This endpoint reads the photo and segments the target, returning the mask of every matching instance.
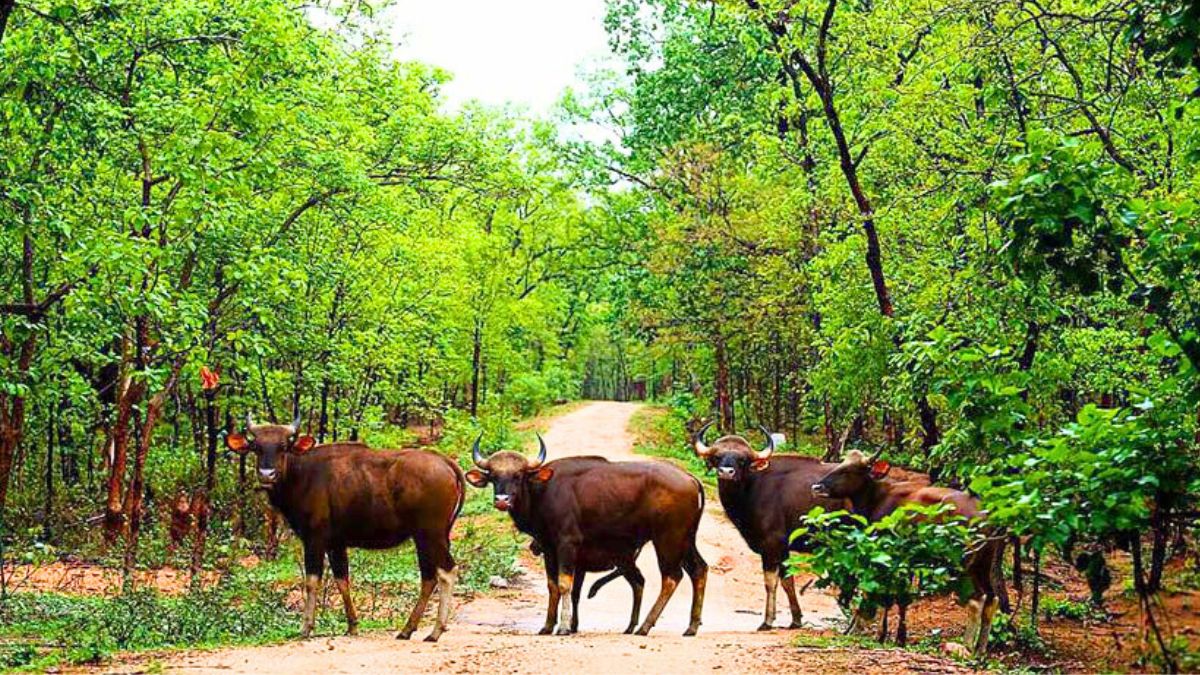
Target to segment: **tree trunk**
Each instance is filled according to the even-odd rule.
[[[802,90],[800,83],[801,71],[821,101],[823,115],[835,142],[841,171],[855,202],[866,244],[865,260],[880,313],[889,319],[894,318],[894,307],[883,269],[881,247],[875,220],[873,204],[863,188],[857,169],[860,158],[856,159],[849,145],[835,100],[835,93],[826,64],[826,42],[836,6],[836,0],[830,0],[817,33],[817,53],[815,65],[800,50],[782,51],[780,39],[787,36],[788,26],[774,14],[764,15],[764,21],[773,38],[776,50],[780,52],[781,63],[799,103]],[[940,430],[937,423],[936,414],[925,395],[916,395],[915,400],[923,433],[922,446],[926,451],[940,443]],[[758,11],[763,9],[758,0],[745,0],[751,10]],[[893,341],[899,349],[901,336],[894,334]]]
[[[144,471],[149,449],[153,439],[153,431],[170,391],[164,389],[149,399],[135,455],[132,476],[129,491],[130,501],[124,569],[125,583],[127,587],[131,587],[137,557],[140,529],[143,518],[143,505],[145,488],[144,481]]]
[[[118,539],[126,524],[124,509],[124,482],[128,461],[128,447],[135,406],[140,401],[145,389],[144,383],[125,377],[124,390],[120,393],[116,418],[113,425],[109,442],[109,459],[107,487],[107,497],[104,517],[105,541],[111,544]]]
[[[1156,507],[1151,520],[1152,544],[1150,566],[1146,587],[1147,593],[1155,593],[1161,590],[1163,569],[1165,565],[1168,534],[1168,520],[1162,516],[1163,495],[1159,494],[1155,500]]]
[[[211,496],[215,489],[218,440],[218,432],[216,421],[215,390],[208,390],[204,392],[205,406],[205,427],[206,433],[205,480],[203,488],[194,502],[199,508],[192,509],[195,520],[195,530],[190,569],[191,582],[194,587],[198,586],[205,554],[210,512]]]
[[[471,389],[470,412],[472,417],[476,417],[478,413],[479,399],[479,389],[481,373],[482,357],[482,338],[480,322],[476,321],[473,337],[472,368],[472,384]]]
[[[1035,548],[1033,552],[1033,571],[1030,616],[1031,626],[1035,634],[1037,634],[1039,621],[1038,621],[1040,598],[1041,570],[1041,548]]]
[[[1131,533],[1129,537],[1133,566],[1133,579],[1136,592],[1139,598],[1145,629],[1154,639],[1163,659],[1164,671],[1170,673],[1179,672],[1179,668],[1170,649],[1165,642],[1155,619],[1151,597],[1152,593],[1148,588],[1145,580],[1141,540],[1137,533]]]
[[[734,433],[734,415],[730,390],[728,356],[725,341],[723,337],[718,336],[715,341],[715,358],[716,364],[715,385],[715,403],[719,430],[726,434]]]
[[[53,532],[52,524],[53,518],[54,487],[53,472],[55,442],[58,420],[58,413],[57,406],[51,402],[48,408],[47,420],[46,449],[44,475],[43,538],[47,541],[51,540]]]

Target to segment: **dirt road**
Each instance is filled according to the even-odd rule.
[[[533,635],[545,619],[546,593],[543,570],[530,563],[510,589],[461,605],[449,630],[437,644],[395,641],[391,632],[352,637],[320,638],[268,647],[237,649],[181,655],[161,665],[168,670],[194,672],[279,673],[363,673],[387,670],[401,672],[574,673],[817,672],[951,672],[956,667],[934,658],[886,650],[797,649],[790,645],[797,631],[757,632],[764,598],[760,565],[712,498],[701,526],[699,549],[711,567],[699,636],[682,638],[690,602],[690,584],[681,583],[657,625],[647,638],[620,634],[628,620],[631,598],[629,588],[621,579],[605,587],[596,598],[580,603],[580,634],[566,637]],[[633,438],[626,427],[638,404],[597,401],[554,420],[545,435],[551,458],[583,454],[603,455],[613,460],[646,459],[632,454]],[[801,598],[806,625],[825,625],[839,613],[830,597],[811,589]],[[659,575],[649,546],[637,563],[648,581],[644,597],[652,600],[658,593]],[[784,626],[790,619],[785,608],[776,621]]]

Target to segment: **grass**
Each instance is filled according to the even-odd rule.
[[[68,664],[102,663],[116,653],[279,643],[299,636],[303,576],[299,543],[294,536],[283,541],[278,558],[247,566],[234,562],[247,551],[249,542],[234,539],[215,522],[206,569],[225,569],[215,584],[172,597],[149,587],[110,595],[77,595],[37,591],[12,593],[0,607],[0,670],[35,671]],[[492,577],[510,578],[516,571],[517,554],[527,541],[513,529],[508,517],[491,509],[488,492],[468,488],[467,500],[452,537],[452,551],[459,566],[459,593],[466,595],[486,590]],[[362,630],[397,628],[410,613],[420,583],[415,551],[411,543],[386,551],[350,550],[350,564],[354,598]],[[553,406],[534,418],[520,422],[515,432],[507,416],[488,429],[497,443],[512,440],[534,446],[533,429],[546,429],[551,419],[580,408],[586,402],[574,402]],[[327,573],[314,634],[339,635],[345,630],[341,601]],[[187,567],[188,553],[185,548],[168,555],[162,530],[154,529],[143,538],[142,565]],[[470,420],[455,420],[438,448],[464,464],[469,462],[469,444],[478,430]],[[406,446],[412,433],[399,428],[368,439],[380,447]],[[84,556],[106,566],[119,566],[119,550]],[[31,550],[29,563],[52,562],[60,552]],[[81,539],[75,551],[90,551],[96,537]]]
[[[213,586],[172,597],[148,587],[107,597],[40,592],[23,592],[10,594],[0,610],[0,670],[41,670],[66,664],[102,663],[114,653],[277,643],[299,636],[302,570],[298,540],[287,539],[277,559],[246,567],[235,565]],[[362,629],[395,629],[405,620],[415,600],[419,579],[414,547],[408,544],[389,551],[350,551],[353,591]],[[511,577],[522,542],[506,520],[488,508],[487,494],[472,490],[456,530],[452,548],[459,565],[460,590],[466,594],[485,590],[492,576]],[[336,636],[346,630],[340,600],[327,573],[315,634]]]
[[[804,649],[877,649],[886,648],[871,637],[864,635],[826,634],[801,634],[794,638],[793,646]]]

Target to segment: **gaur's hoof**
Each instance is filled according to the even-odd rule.
[[[424,637],[424,642],[433,643],[437,642],[441,633],[435,632],[428,635],[425,639]]]
[[[683,636],[695,636],[697,632],[697,627],[689,627],[683,634]]]
[[[538,631],[537,635],[550,635],[553,633],[553,629],[550,627],[544,627]]]
[[[773,626],[771,624],[764,622],[756,629],[761,632],[769,631],[773,630]]]
[[[348,636],[358,636],[358,630],[356,625],[351,625],[347,627],[346,634]]]
[[[802,622],[798,620],[793,620],[788,627],[790,629],[798,629],[802,628]]]
[[[623,634],[633,634],[636,628],[636,626],[632,625],[628,627],[623,631]]]
[[[649,627],[641,627],[634,633],[639,636],[644,636],[648,635],[649,631]]]
[[[557,635],[563,636],[572,634],[569,628],[559,627],[555,632],[556,636]]]
[[[396,640],[409,640],[413,632],[414,631],[405,629],[399,632],[396,636]]]

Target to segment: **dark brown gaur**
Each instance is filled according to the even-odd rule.
[[[389,549],[410,539],[414,540],[422,582],[419,597],[398,639],[409,639],[417,627],[436,585],[440,597],[437,624],[425,641],[436,641],[446,629],[457,570],[450,550],[449,533],[461,510],[465,493],[464,475],[456,463],[440,454],[419,450],[374,450],[359,442],[317,445],[311,436],[299,434],[299,416],[291,425],[255,424],[248,415],[245,433],[230,433],[225,440],[228,447],[238,453],[254,452],[260,487],[265,490],[272,506],[282,515],[303,543],[305,570],[305,605],[301,634],[307,638],[313,630],[317,597],[326,556],[342,597],[350,635],[357,631],[357,617],[350,594],[348,548]]]
[[[986,517],[977,499],[962,491],[943,487],[931,486],[927,480],[897,480],[888,478],[891,468],[889,463],[881,459],[878,452],[869,457],[857,450],[850,450],[844,460],[811,486],[811,492],[818,497],[849,499],[854,512],[874,522],[886,517],[905,504],[931,505],[951,504],[954,514],[971,519],[982,519]],[[998,585],[1003,582],[998,573],[1006,541],[1004,536],[990,536],[965,552],[963,566],[973,583],[974,591],[969,603],[966,636],[967,646],[977,656],[986,654],[990,627],[996,608],[1000,604]],[[907,472],[905,478],[910,478],[914,472]]]
[[[800,628],[802,615],[793,579],[783,565],[791,550],[808,551],[809,543],[803,537],[789,542],[790,535],[800,525],[800,519],[816,505],[833,511],[844,507],[844,500],[815,498],[808,487],[836,465],[824,463],[815,458],[775,453],[776,445],[770,430],[760,427],[767,440],[767,446],[756,451],[745,438],[735,435],[722,436],[710,446],[704,438],[711,422],[698,429],[692,440],[694,451],[718,476],[720,500],[726,513],[750,548],[761,557],[766,597],[763,620],[758,630],[772,630],[776,615],[777,585],[782,585],[788,598],[792,619],[789,628]]]
[[[635,604],[628,632],[632,631],[638,615],[643,580],[634,563],[638,553],[647,542],[653,542],[662,580],[661,593],[636,634],[645,635],[652,629],[686,570],[692,582],[693,592],[690,622],[684,635],[694,635],[700,623],[708,567],[696,548],[696,534],[703,511],[704,495],[700,482],[680,468],[661,462],[612,462],[600,457],[572,457],[546,462],[547,448],[539,436],[540,452],[534,461],[516,452],[503,451],[484,458],[477,438],[472,453],[477,468],[467,472],[466,480],[476,487],[493,486],[495,508],[510,514],[517,529],[532,536],[544,559],[549,593],[547,616],[540,634],[568,634],[578,631],[577,607],[585,573],[616,568],[633,586]]]

